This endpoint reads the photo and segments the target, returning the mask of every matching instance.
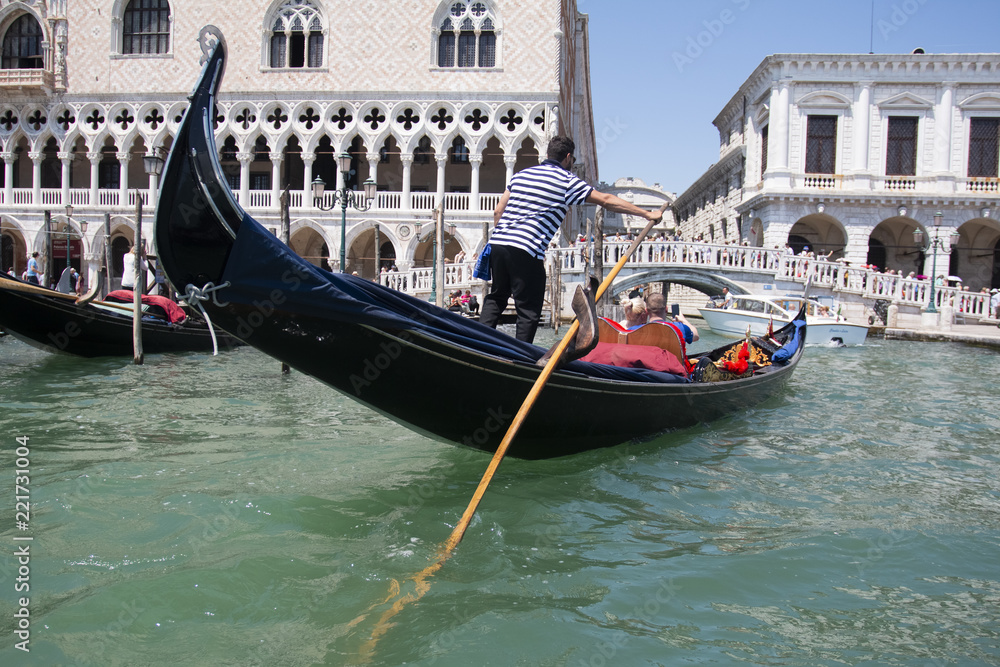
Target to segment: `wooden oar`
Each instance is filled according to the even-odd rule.
[[[374,651],[378,638],[389,629],[389,621],[411,601],[416,601],[426,593],[430,585],[426,579],[442,567],[462,538],[475,512],[506,452],[551,375],[555,370],[568,346],[575,338],[580,326],[579,321],[574,320],[568,331],[553,351],[548,363],[543,368],[497,449],[478,486],[466,510],[448,538],[439,550],[437,560],[413,577],[415,591],[400,598],[382,615],[370,638],[362,647],[361,654],[365,662],[369,661]],[[656,221],[649,221],[599,286],[594,297],[596,302],[610,286],[628,260],[652,228]],[[399,594],[398,585],[395,585],[386,602]],[[661,213],[667,209],[666,202],[660,209]],[[361,621],[360,616],[355,622]]]
[[[580,325],[578,320],[574,320],[569,330],[554,350],[551,357],[534,384],[497,449],[467,509],[444,545],[445,550],[449,552],[460,542],[476,509],[513,439],[536,402],[538,396],[559,363],[564,353],[577,334]],[[599,286],[594,296],[595,302],[599,300],[657,221],[649,221]],[[667,203],[660,208],[661,213],[666,209]]]

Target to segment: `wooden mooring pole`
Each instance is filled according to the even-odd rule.
[[[142,262],[144,254],[142,232],[141,228],[142,222],[142,204],[141,193],[136,191],[136,224],[134,250],[134,256],[133,315],[133,331],[134,365],[140,365],[144,364],[144,355],[142,345],[142,326],[141,322],[142,314],[142,302],[141,298],[145,287],[145,272],[142,268]]]

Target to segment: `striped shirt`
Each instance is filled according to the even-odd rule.
[[[556,161],[550,159],[536,166],[520,171],[513,176],[509,186],[510,196],[499,221],[490,240],[491,244],[512,246],[524,250],[538,259],[543,259],[545,250],[565,218],[570,205],[583,204],[594,189]]]

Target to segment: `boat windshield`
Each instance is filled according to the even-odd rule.
[[[742,297],[735,297],[733,308],[747,312],[766,314],[770,316],[787,317],[787,313],[779,306],[765,300]],[[794,312],[797,312],[797,306]]]
[[[759,300],[742,298],[738,297],[734,299],[733,308],[739,310],[751,312],[758,312],[762,313],[765,312],[765,303]]]

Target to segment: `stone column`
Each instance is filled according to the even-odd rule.
[[[850,262],[852,266],[857,267],[866,264],[868,255],[869,245],[869,239],[874,227],[864,225],[862,220],[854,219],[844,220],[847,237],[845,243],[844,256],[846,261]]]
[[[853,124],[853,172],[854,187],[868,190],[871,186],[871,172],[869,168],[870,133],[871,113],[871,94],[874,81],[863,81],[855,84],[855,101],[852,108]]]
[[[128,174],[128,170],[130,158],[130,153],[126,151],[118,152],[116,156],[119,162],[120,194],[119,206],[128,206],[128,187],[129,183]]]
[[[412,154],[405,154],[400,157],[402,165],[402,198],[401,207],[403,211],[412,211],[411,181],[412,175],[413,158]]]
[[[272,168],[271,189],[271,200],[269,204],[270,209],[280,206],[280,194],[282,189],[280,185],[281,169],[283,158],[283,153],[279,151],[274,151],[269,154]]]
[[[302,153],[301,158],[304,164],[304,179],[302,197],[302,206],[306,208],[312,208],[314,203],[312,197],[313,166],[315,161],[315,153]]]
[[[337,167],[336,188],[338,191],[342,191],[345,186],[345,180],[343,172],[340,171],[338,163],[336,158],[342,151],[335,153],[334,158],[334,163]]]
[[[250,164],[254,158],[253,152],[238,152],[236,156],[240,164],[240,188],[239,201],[241,205],[247,209],[250,205],[249,187],[250,185]]]
[[[940,193],[954,193],[956,188],[955,174],[950,170],[952,153],[954,98],[955,82],[944,82],[938,103],[934,107],[934,131],[933,162],[936,187]]]
[[[366,157],[369,167],[369,177],[377,183],[378,181],[377,172],[380,159],[380,154],[376,152],[374,153],[367,153]]]
[[[775,82],[772,86],[770,102],[770,123],[768,153],[768,180],[773,187],[791,187],[791,175],[789,169],[789,151],[790,121],[789,108],[792,82],[786,78]]]
[[[509,185],[513,175],[514,167],[516,163],[517,156],[505,154],[503,158],[506,169],[505,186]]]
[[[442,154],[438,152],[435,156],[437,167],[436,200],[436,207],[443,207],[444,203],[446,167],[448,157],[446,153]]]
[[[90,162],[90,181],[89,206],[96,208],[99,206],[99,166],[102,156],[101,152],[87,152],[87,157]]]
[[[470,212],[474,214],[479,213],[481,209],[480,182],[480,172],[483,160],[482,154],[470,155],[471,175],[470,200]]]
[[[32,161],[32,204],[37,206],[42,205],[41,188],[41,165],[44,158],[44,154],[40,152],[29,152],[29,157]]]
[[[148,174],[147,195],[148,206],[155,211],[158,197],[158,182],[159,176],[153,172],[152,174]],[[155,157],[156,153],[154,148],[153,152],[146,154],[151,157]]]
[[[13,166],[16,156],[15,152],[4,152],[0,154],[3,161],[4,175],[4,196],[3,200],[6,206],[13,206]]]
[[[61,163],[61,201],[63,206],[71,204],[70,197],[70,171],[73,155],[72,153],[59,151],[57,155]]]

